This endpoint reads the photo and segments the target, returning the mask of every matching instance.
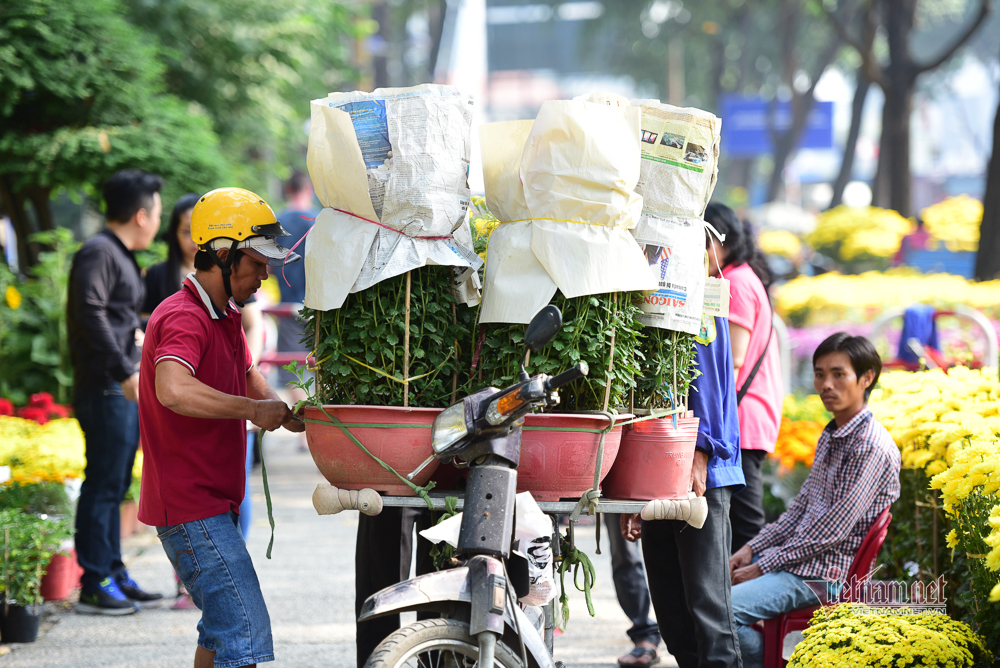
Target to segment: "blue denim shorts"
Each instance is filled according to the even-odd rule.
[[[228,512],[214,517],[171,526],[157,527],[157,533],[168,558],[202,614],[198,627],[200,646],[215,653],[215,668],[235,668],[274,660],[270,620],[253,565],[240,531],[233,520],[234,514]]]

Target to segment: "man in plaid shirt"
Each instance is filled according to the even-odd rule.
[[[794,609],[819,604],[817,594],[806,584],[810,580],[829,580],[837,592],[856,553],[876,517],[899,497],[900,452],[887,431],[874,417],[865,403],[881,372],[881,362],[873,345],[866,338],[841,332],[828,337],[814,352],[814,386],[833,418],[819,438],[812,470],[795,499],[777,521],[764,527],[758,535],[731,557],[732,600],[744,668],[755,668],[762,665],[763,637],[750,625]]]

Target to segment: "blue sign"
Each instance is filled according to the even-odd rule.
[[[720,107],[722,123],[721,151],[731,157],[751,157],[772,153],[771,129],[779,133],[787,131],[792,121],[790,103],[733,95],[722,96]],[[796,148],[825,149],[833,148],[833,103],[815,101]]]

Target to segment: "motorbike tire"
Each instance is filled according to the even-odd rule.
[[[474,668],[478,663],[478,640],[470,635],[467,623],[450,619],[431,619],[416,622],[403,627],[384,640],[375,650],[365,664],[365,668],[415,668],[430,665],[443,665],[461,668]],[[519,656],[502,642],[498,642],[495,651],[495,668],[524,668]],[[447,654],[443,663],[439,657],[430,660],[426,657],[432,652],[443,652]]]

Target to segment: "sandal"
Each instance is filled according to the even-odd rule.
[[[636,661],[629,663],[624,663],[619,659],[618,664],[623,667],[636,666],[651,666],[659,663],[660,659],[657,648],[635,646],[626,656],[631,656],[635,657]],[[644,657],[649,657],[649,661],[643,661]]]

